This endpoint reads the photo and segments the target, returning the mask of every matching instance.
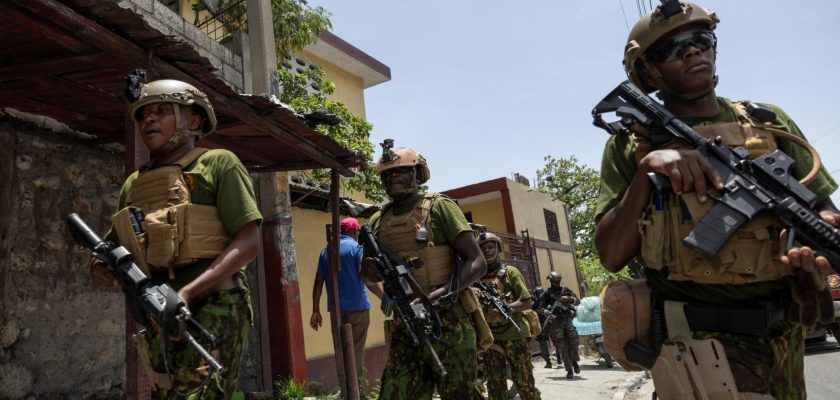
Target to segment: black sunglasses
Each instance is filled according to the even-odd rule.
[[[716,37],[713,32],[705,30],[697,31],[684,33],[662,40],[647,51],[647,57],[652,61],[658,63],[676,60],[682,58],[686,48],[690,45],[701,51],[705,51],[716,46]]]

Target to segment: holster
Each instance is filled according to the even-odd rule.
[[[728,360],[722,344],[716,339],[695,340],[682,336],[671,337],[662,347],[660,354],[651,370],[658,399],[667,400],[775,400],[772,396],[764,394],[739,392]]]

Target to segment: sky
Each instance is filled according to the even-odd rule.
[[[597,170],[608,134],[592,125],[591,109],[626,77],[621,60],[629,29],[640,18],[637,0],[481,0],[309,0],[311,6],[321,6],[331,12],[334,33],[391,68],[392,80],[365,90],[367,119],[374,125],[372,141],[377,144],[386,138],[394,138],[397,146],[414,147],[428,160],[432,179],[427,183],[431,191],[441,191],[519,173],[534,182],[537,170],[545,165],[544,156],[574,157]],[[717,72],[721,80],[715,93],[733,100],[745,99],[778,105],[790,115],[822,155],[824,165],[837,181],[840,177],[840,59],[836,41],[840,39],[840,2],[835,0],[789,1],[775,0],[708,0],[697,3],[719,15]],[[831,197],[840,205],[840,190]]]

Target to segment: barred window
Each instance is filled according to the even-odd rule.
[[[548,240],[557,243],[561,243],[560,236],[557,214],[549,210],[544,209],[544,214],[547,232],[548,236]]]

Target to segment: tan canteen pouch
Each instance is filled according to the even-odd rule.
[[[629,361],[624,349],[628,342],[635,341],[647,348],[652,348],[651,317],[652,310],[651,297],[651,291],[644,280],[638,279],[636,280],[620,280],[608,284],[600,294],[601,312],[601,320],[603,332],[603,342],[609,354],[627,371],[640,371],[644,369],[641,365]]]
[[[522,314],[529,325],[531,338],[539,335],[542,331],[542,326],[539,320],[539,317],[536,311],[531,309],[529,309],[522,312]]]
[[[493,335],[483,313],[475,293],[476,288],[470,288],[459,293],[459,298],[461,305],[466,313],[470,316],[476,331],[476,345],[478,353],[488,350],[494,341]]]

